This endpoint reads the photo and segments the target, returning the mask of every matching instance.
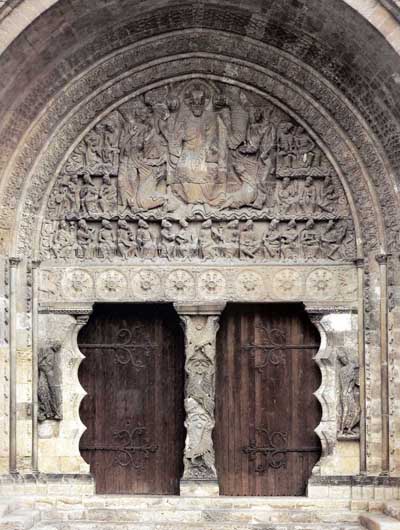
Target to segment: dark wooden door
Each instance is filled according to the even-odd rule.
[[[320,441],[314,430],[320,422],[321,412],[319,403],[313,394],[320,386],[320,372],[312,357],[317,353],[320,341],[318,333],[300,305],[229,305],[221,317],[221,325],[217,340],[216,425],[214,437],[220,488],[223,495],[279,496],[304,495],[309,477],[321,454]]]
[[[167,305],[98,305],[88,323],[80,332],[78,339],[80,349],[85,356],[79,371],[80,382],[88,394],[81,403],[80,416],[87,429],[81,438],[80,447],[82,456],[89,464],[96,481],[96,491],[100,493],[143,494],[178,494],[183,461],[184,431],[183,389],[184,385],[184,341],[178,318],[172,307]]]

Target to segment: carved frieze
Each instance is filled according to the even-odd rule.
[[[192,79],[152,90],[123,104],[95,126],[76,147],[63,167],[49,198],[41,235],[42,259],[56,261],[184,261],[218,262],[226,260],[256,262],[274,261],[333,262],[349,261],[355,257],[355,240],[354,229],[345,193],[332,165],[308,132],[285,113],[260,96],[221,82]]]
[[[214,301],[301,301],[347,304],[354,305],[357,299],[357,270],[355,266],[347,265],[304,266],[290,265],[281,266],[267,265],[245,265],[209,267],[200,264],[181,267],[154,264],[149,266],[121,266],[117,269],[101,266],[74,267],[60,266],[43,267],[41,271],[40,298],[42,305],[56,306],[67,303],[92,303],[103,300],[108,301]]]

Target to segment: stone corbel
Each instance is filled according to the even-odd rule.
[[[215,453],[212,439],[212,435],[215,423],[215,383],[216,361],[216,336],[219,326],[219,318],[226,304],[200,306],[175,304],[175,308],[180,316],[185,332],[185,352],[186,356],[185,367],[186,374],[185,391],[185,410],[186,414],[185,425],[187,432],[184,455],[184,472],[181,484],[181,494],[218,495],[217,474],[215,464]]]

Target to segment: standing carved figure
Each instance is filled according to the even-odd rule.
[[[339,370],[340,409],[341,417],[340,415],[339,434],[345,437],[355,437],[359,435],[359,426],[361,414],[359,387],[360,386],[359,377],[359,366],[357,362],[349,359],[349,355],[342,347],[338,352],[338,360],[341,366]]]
[[[120,189],[120,199],[123,210],[130,208],[137,211],[149,210],[161,207],[166,203],[167,198],[166,191],[167,163],[168,157],[166,141],[162,135],[151,114],[151,109],[147,107],[143,101],[139,100],[134,103],[133,108],[128,107],[122,111],[129,123],[127,127],[126,136],[121,153],[121,163],[119,179]]]
[[[56,341],[45,346],[39,350],[38,369],[39,373],[38,390],[38,421],[53,420],[62,420],[61,401],[61,390],[60,379],[57,365],[59,352],[61,348],[61,343]]]

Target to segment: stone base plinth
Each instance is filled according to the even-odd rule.
[[[180,484],[180,495],[188,497],[214,497],[219,496],[219,486],[217,481],[205,480],[182,480]]]

